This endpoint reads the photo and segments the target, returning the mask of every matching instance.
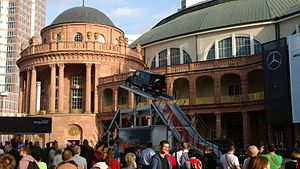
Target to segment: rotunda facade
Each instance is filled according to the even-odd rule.
[[[96,9],[88,7],[77,7],[66,10],[62,13],[54,20],[52,24],[46,27],[41,31],[42,43],[37,45],[35,36],[31,38],[27,45],[23,43],[22,48],[21,57],[17,62],[20,72],[20,95],[19,112],[28,113],[29,116],[41,116],[52,117],[52,134],[44,141],[55,140],[62,143],[68,140],[76,140],[80,142],[85,138],[91,141],[96,141],[102,130],[101,119],[106,118],[110,119],[113,114],[103,115],[100,114],[104,108],[102,104],[102,95],[98,88],[100,77],[104,77],[127,73],[131,69],[142,69],[145,67],[143,59],[140,53],[132,49],[128,48],[128,40],[125,36],[123,31],[116,27],[106,15]]]

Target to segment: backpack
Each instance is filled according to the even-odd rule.
[[[180,165],[183,166],[186,160],[187,162],[189,158],[188,156],[188,153],[187,152],[183,152],[180,158]]]
[[[191,167],[191,169],[201,169],[202,167],[201,168],[201,163],[199,159],[191,159],[189,160]]]
[[[34,161],[29,161],[29,163],[27,169],[39,169],[39,168],[38,164]]]

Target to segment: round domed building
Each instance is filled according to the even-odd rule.
[[[31,116],[41,116],[52,117],[52,132],[49,138],[40,138],[46,141],[56,140],[60,143],[64,143],[68,140],[75,140],[79,142],[85,138],[95,144],[102,130],[101,120],[109,120],[113,118],[114,113],[101,113],[112,103],[103,101],[105,97],[118,97],[118,85],[112,85],[112,91],[106,96],[102,95],[103,91],[99,91],[99,77],[114,76],[116,79],[118,74],[126,74],[131,69],[142,69],[145,67],[143,59],[140,53],[132,49],[128,48],[128,39],[124,36],[124,32],[115,26],[109,18],[103,13],[96,9],[82,6],[69,9],[58,15],[51,25],[48,26],[41,30],[42,43],[37,45],[35,36],[31,38],[28,45],[22,44],[21,58],[17,62],[20,72],[20,95],[19,112],[27,113]],[[110,110],[115,110],[117,107],[109,107]]]

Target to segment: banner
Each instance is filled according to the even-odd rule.
[[[291,99],[292,111],[293,123],[300,123],[300,97],[300,75],[299,77],[300,69],[300,34],[296,34],[288,37],[289,51],[289,61],[290,67],[289,65],[290,77]]]
[[[266,110],[267,119],[269,124],[287,124],[291,123],[291,116],[290,97],[289,78],[288,54],[286,42],[285,38],[273,41],[263,44],[263,54],[264,76],[264,87]]]
[[[51,118],[37,117],[0,117],[0,133],[5,134],[28,134],[47,133],[51,133],[52,129],[52,120]]]

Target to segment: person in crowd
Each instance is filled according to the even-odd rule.
[[[272,169],[276,169],[280,168],[283,161],[283,160],[282,156],[278,155],[275,153],[276,149],[274,144],[270,144],[269,146],[268,144],[268,151],[269,153],[263,156],[267,157],[268,161],[269,159],[270,167]]]
[[[136,159],[136,155],[133,153],[127,153],[125,156],[126,167],[123,169],[135,169],[137,168]]]
[[[244,160],[243,167],[243,169],[248,169],[248,165],[251,158],[257,156],[259,152],[258,148],[254,145],[250,145],[249,147],[248,145],[247,152],[248,157]]]
[[[294,147],[294,151],[299,152],[300,152],[300,139],[299,139],[295,141]]]
[[[159,153],[156,153],[152,158],[152,160],[149,168],[152,169],[172,169],[172,167],[171,163],[169,159],[166,155],[169,152],[170,146],[169,142],[166,140],[161,140],[159,146],[160,144],[160,149]]]
[[[108,165],[104,162],[99,162],[95,163],[91,169],[108,169]]]
[[[189,149],[188,156],[189,154],[189,159],[185,161],[183,165],[183,169],[200,169],[202,168],[202,164],[200,160],[196,158],[197,154],[196,150],[194,149]]]
[[[64,150],[64,152],[62,154],[63,162],[59,163],[57,167],[57,169],[78,169],[78,167],[77,163],[73,160],[73,156],[71,151],[69,150]]]
[[[142,169],[149,169],[150,164],[152,159],[153,158],[151,157],[155,155],[155,151],[152,149],[152,145],[153,146],[151,141],[148,141],[146,144],[146,148],[141,152],[139,164]]]
[[[52,168],[49,169],[56,169],[56,167],[57,167],[59,163],[63,162],[62,154],[62,150],[58,148],[56,151],[56,155],[54,157],[52,165]]]
[[[43,154],[43,151],[41,147],[40,148],[40,144],[39,141],[35,141],[33,145],[33,148],[31,150],[31,154],[29,154],[35,158],[36,155],[40,155]]]
[[[112,149],[116,152],[114,152],[115,156],[115,160],[116,159],[120,157],[120,151],[116,142],[117,141],[111,140],[109,142],[109,147],[112,148],[114,148]]]
[[[265,144],[261,143],[259,146],[259,154],[268,154],[267,146]]]
[[[86,159],[80,156],[81,149],[80,146],[76,145],[75,145],[73,149],[73,151],[74,157],[73,157],[75,162],[80,166],[81,166],[86,169],[88,169],[87,167],[87,163]]]
[[[27,169],[30,162],[33,162],[37,164],[35,165],[38,165],[37,161],[29,154],[31,153],[29,148],[27,147],[21,147],[20,152],[20,154],[22,158],[19,163],[18,168],[19,169]]]
[[[285,169],[297,169],[297,165],[299,165],[300,168],[300,152],[296,152],[296,151],[292,153],[290,159],[291,157],[291,160],[285,163]]]
[[[205,146],[204,149],[204,155],[202,161],[202,168],[205,169],[216,169],[217,165],[217,163],[215,159],[212,154],[212,150],[210,146]]]
[[[104,142],[99,142],[97,150],[93,152],[92,157],[92,163],[93,165],[98,162],[105,162],[106,159],[105,159],[103,151],[102,151],[104,147]]]
[[[4,147],[1,141],[0,150],[0,155],[4,154]]]
[[[49,143],[46,143],[46,146],[43,150],[43,156],[42,161],[46,163],[48,167],[49,159],[49,152],[51,148],[51,146],[50,148],[51,142],[47,142]]]
[[[16,166],[16,162],[13,156],[9,154],[2,154],[4,155],[0,155],[0,168],[3,169],[14,169]]]
[[[12,150],[8,153],[11,154],[13,156],[17,164],[19,164],[19,162],[21,159],[22,158],[18,150],[18,143],[16,142],[14,142],[10,145],[12,145]],[[17,168],[17,167],[18,166],[14,167]]]
[[[92,167],[92,160],[91,162],[93,151],[94,153],[94,149],[89,145],[89,141],[86,139],[84,139],[83,144],[81,147],[82,148],[81,151],[81,156],[85,158],[87,162],[87,167],[90,168]]]
[[[49,158],[48,166],[49,168],[53,165],[53,161],[56,154],[56,150],[58,149],[58,143],[56,140],[52,142],[52,146],[50,150],[49,151],[49,156],[48,154]]]
[[[106,159],[107,164],[108,164],[110,169],[120,169],[120,165],[119,161],[115,158],[115,153],[114,149],[111,149],[108,153],[108,155]]]
[[[175,156],[174,158],[170,153],[169,155],[169,151],[166,155],[169,159],[171,163],[172,169],[177,169],[177,164]]]
[[[42,153],[34,153],[34,156],[33,156],[36,161],[37,161],[39,169],[47,169],[47,164],[46,163],[42,161]]]
[[[173,153],[173,155],[176,159],[177,163],[180,169],[181,168],[182,168],[184,161],[186,161],[188,158],[188,153],[189,147],[188,143],[184,142],[182,142],[181,145],[181,149],[178,151]]]
[[[237,169],[241,169],[238,158],[235,154],[234,156],[235,148],[233,145],[229,145],[227,149],[227,153],[223,154],[220,159],[220,169],[233,169],[233,168]]]
[[[270,169],[270,164],[268,160],[265,156],[254,156],[256,157],[252,157],[249,162],[248,168],[246,169]]]

